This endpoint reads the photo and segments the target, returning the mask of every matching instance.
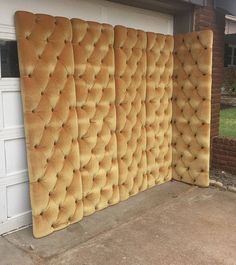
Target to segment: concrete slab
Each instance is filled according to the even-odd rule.
[[[34,259],[29,255],[8,242],[4,238],[0,237],[0,264],[3,265],[13,265],[18,264],[18,265],[22,264],[27,265],[31,265],[36,264]]]
[[[176,182],[171,182],[151,189],[115,206],[106,209],[86,218],[81,222],[45,238],[36,240],[32,238],[31,229],[26,229],[4,237],[5,242],[11,245],[12,249],[8,246],[6,251],[10,251],[14,256],[16,249],[24,252],[24,257],[29,258],[38,264],[53,265],[75,265],[79,264],[88,265],[118,264],[139,265],[160,264],[185,265],[225,265],[236,265],[236,194],[215,189],[203,189]],[[28,263],[11,262],[10,265]],[[2,249],[0,244],[0,258]],[[29,251],[31,245],[34,249]]]
[[[190,189],[195,189],[196,187],[191,186],[177,182],[168,182],[145,191],[127,200],[98,212],[97,212],[90,216],[86,217],[81,221],[67,228],[50,235],[44,238],[38,239],[34,239],[32,236],[32,229],[28,228],[6,236],[8,240],[19,247],[23,248],[27,250],[32,245],[39,256],[43,258],[48,258],[62,252],[64,252],[98,235],[134,218],[142,214],[156,206],[161,205],[177,198],[177,197]]]

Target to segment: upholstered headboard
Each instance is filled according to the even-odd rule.
[[[170,36],[117,26],[85,21],[19,11],[15,15],[24,117],[29,174],[34,237],[41,237],[78,221],[83,217],[127,198],[154,185],[164,183],[172,178],[201,186],[207,186],[209,181],[209,141],[212,35],[210,31],[197,32],[176,36]]]

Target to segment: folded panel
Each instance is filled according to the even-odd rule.
[[[30,192],[33,220],[33,231],[35,237],[40,237],[62,228],[82,218],[82,189],[80,171],[79,173],[80,165],[79,148],[77,140],[78,136],[78,129],[76,109],[75,85],[73,75],[74,73],[73,52],[71,41],[72,37],[72,31],[70,22],[68,19],[60,17],[53,17],[46,15],[36,15],[26,12],[17,12],[15,16],[21,81],[21,90],[24,112],[25,133],[26,139],[28,162],[30,185]]]
[[[114,30],[112,26],[105,24],[101,24],[94,22],[88,22],[78,19],[72,19],[74,57],[75,65],[75,76],[77,108],[79,134],[78,139],[80,150],[81,167],[80,168],[82,178],[84,214],[88,215],[99,209],[106,207],[119,201],[118,178],[117,149],[117,144],[115,132],[116,124],[115,95],[114,68],[114,51],[113,47],[114,41]]]
[[[172,130],[171,126],[172,112],[172,84],[173,62],[173,48],[174,44],[173,37],[171,36],[153,33],[147,33],[147,81],[146,104],[146,123],[147,145],[147,166],[148,186],[150,187],[156,184],[160,184],[171,179],[172,150],[171,146]]]
[[[173,85],[173,119],[172,123],[173,129],[173,178],[189,183],[201,186],[209,186],[209,180],[210,126],[211,90],[212,50],[213,34],[208,29],[207,31],[193,32],[181,35],[174,36],[174,62]]]
[[[126,28],[122,26],[115,26],[115,42],[114,46],[115,52],[115,72],[116,94],[117,126],[118,157],[119,177],[119,188],[121,201],[136,193],[147,188],[147,176],[146,172],[147,168],[146,159],[146,131],[145,127],[146,119],[145,103],[146,93],[146,50],[147,40],[145,32],[138,30]]]

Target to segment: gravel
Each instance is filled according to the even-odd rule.
[[[212,169],[210,173],[210,185],[216,187],[220,188],[222,190],[227,190],[232,192],[236,192],[236,175],[231,174],[227,172],[217,169]]]

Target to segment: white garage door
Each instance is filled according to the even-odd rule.
[[[3,73],[6,69],[3,69],[6,58],[2,58],[1,61],[2,68],[0,72],[0,235],[23,226],[29,225],[31,221],[27,168],[24,137],[22,111],[19,82],[18,78],[3,77]],[[167,34],[173,34],[173,17],[169,15],[159,13],[111,3],[104,1],[60,0],[62,1],[54,0],[49,1],[47,0],[36,1],[30,0],[16,0],[6,1],[0,0],[1,7],[0,12],[1,21],[0,24],[0,43],[3,48],[4,40],[15,40],[14,23],[14,14],[16,10],[27,10],[36,13],[46,13],[52,15],[81,18],[87,20],[109,23],[113,25],[119,24],[130,27]]]

